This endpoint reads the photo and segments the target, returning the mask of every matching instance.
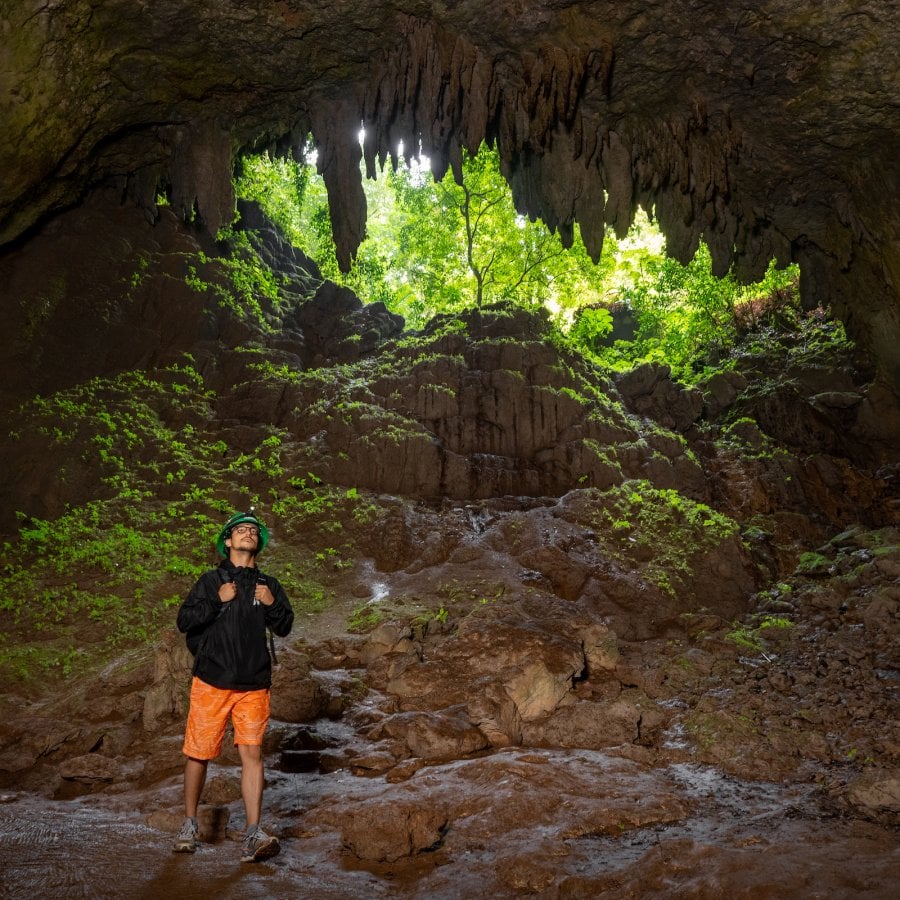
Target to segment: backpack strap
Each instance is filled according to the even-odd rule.
[[[268,629],[269,645],[269,651],[273,662],[276,666],[278,662],[275,650],[274,637],[272,630]],[[258,570],[257,571],[257,584],[268,584],[265,574]]]

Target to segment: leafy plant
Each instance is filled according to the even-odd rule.
[[[350,633],[364,633],[372,630],[382,622],[383,618],[383,612],[376,606],[368,604],[362,604],[354,609],[347,621],[347,628]]]

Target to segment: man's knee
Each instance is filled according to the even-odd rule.
[[[242,761],[251,762],[257,762],[262,760],[262,749],[261,745],[243,744],[237,744],[239,752]]]

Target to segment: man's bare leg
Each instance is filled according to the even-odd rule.
[[[242,798],[244,803],[247,828],[258,825],[260,820],[264,783],[264,766],[261,746],[240,744],[238,748],[242,764],[241,785]]]
[[[199,824],[197,820],[198,807],[201,794],[205,783],[208,765],[208,761],[188,757],[185,764],[184,781],[185,819],[173,846],[174,852],[191,853],[196,851],[198,844]]]
[[[242,862],[258,862],[273,857],[279,853],[280,845],[277,838],[264,832],[259,828],[264,784],[264,765],[261,745],[238,745],[242,766],[241,785],[246,817],[247,829],[242,848]]]
[[[188,756],[185,766],[184,775],[184,786],[185,816],[196,819],[200,799],[205,782],[208,768],[208,760],[200,760]]]

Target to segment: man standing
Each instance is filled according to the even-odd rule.
[[[271,683],[271,661],[266,641],[266,629],[281,637],[290,633],[294,613],[281,585],[273,576],[264,576],[256,566],[256,556],[268,544],[269,532],[252,511],[233,515],[223,527],[215,544],[223,558],[217,569],[202,574],[178,612],[177,623],[195,657],[189,711],[183,750],[187,758],[184,775],[185,820],[172,849],[177,852],[194,852],[197,847],[198,828],[197,811],[210,759],[219,756],[227,722],[230,716],[241,761],[241,790],[246,816],[246,828],[241,857],[243,862],[256,862],[274,856],[281,850],[277,838],[264,832],[259,824],[264,784],[262,744],[269,717],[269,690]]]

